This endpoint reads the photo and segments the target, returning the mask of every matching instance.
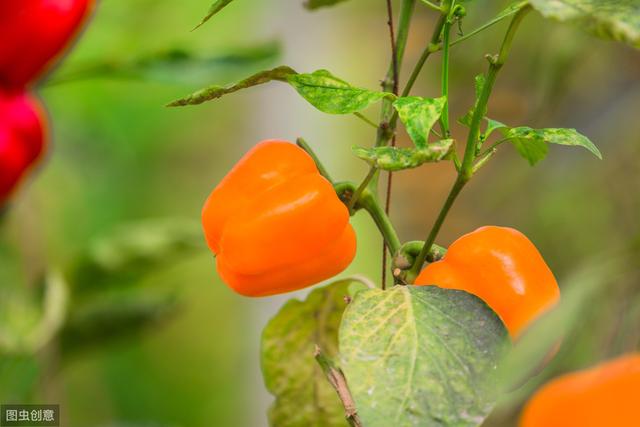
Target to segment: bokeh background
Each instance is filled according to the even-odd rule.
[[[228,83],[267,67],[286,64],[302,72],[325,68],[355,85],[377,89],[389,61],[385,3],[355,0],[314,12],[306,11],[299,0],[252,2],[236,1],[199,30],[190,32],[209,6],[203,0],[107,0],[99,2],[92,20],[68,57],[37,89],[50,114],[52,146],[39,171],[17,194],[1,225],[0,256],[0,358],[0,402],[60,403],[65,426],[265,427],[265,412],[271,401],[263,386],[259,366],[259,336],[265,323],[291,295],[257,299],[240,298],[221,283],[198,231],[199,209],[210,190],[246,150],[261,139],[305,137],[337,178],[359,181],[367,166],[350,155],[351,144],[370,144],[376,132],[352,116],[327,116],[316,111],[287,86],[278,82],[254,88],[200,106],[171,109],[164,104],[206,85]],[[504,403],[485,425],[513,427],[521,400],[542,381],[561,372],[579,368],[640,347],[640,208],[640,54],[630,48],[591,37],[574,28],[546,21],[533,12],[518,33],[513,54],[500,76],[488,115],[509,124],[537,127],[575,127],[601,147],[603,162],[583,150],[553,146],[547,159],[532,168],[507,146],[468,185],[448,218],[438,242],[443,245],[483,224],[516,226],[534,241],[562,284],[579,286],[580,271],[614,259],[624,260],[612,272],[595,277],[600,283],[554,361],[518,395]],[[455,176],[450,164],[444,163],[395,174],[391,215],[404,241],[424,238]],[[462,116],[473,103],[473,77],[486,69],[485,53],[495,53],[505,28],[504,22],[452,50],[451,105],[453,118]],[[42,349],[27,351],[47,299],[41,279],[58,271],[71,283],[71,327]],[[357,259],[343,275],[360,273],[380,281],[381,241],[366,214],[358,213],[353,220],[360,238]],[[419,3],[407,50],[403,81],[421,52],[434,24],[434,14]],[[506,4],[500,1],[471,1],[463,30],[469,30],[489,19]],[[432,56],[413,93],[437,97],[440,55]],[[365,113],[374,120],[378,113],[375,107]],[[407,136],[400,134],[399,145],[409,144]],[[464,129],[454,128],[454,134],[462,139]]]

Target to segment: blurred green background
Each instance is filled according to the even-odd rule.
[[[235,2],[201,28],[190,32],[209,6],[206,1],[108,0],[100,2],[88,27],[63,63],[38,90],[50,114],[52,147],[38,174],[20,190],[3,221],[0,244],[0,339],[0,403],[59,402],[65,426],[264,426],[270,397],[265,393],[259,369],[259,336],[263,325],[291,295],[259,299],[240,298],[221,283],[198,231],[199,211],[210,190],[247,149],[262,139],[305,137],[338,179],[361,180],[367,167],[350,155],[350,146],[372,142],[375,131],[352,116],[326,116],[316,111],[287,86],[275,82],[196,107],[169,109],[164,104],[206,85],[228,83],[267,67],[284,63],[302,72],[325,68],[355,85],[377,89],[389,61],[385,3],[355,0],[311,13],[298,1]],[[576,29],[549,22],[533,12],[517,36],[513,55],[501,74],[488,115],[508,124],[538,127],[575,127],[599,145],[605,160],[599,161],[585,151],[555,146],[546,159],[533,169],[506,146],[464,191],[445,224],[438,243],[447,245],[460,235],[486,224],[514,226],[535,242],[563,286],[585,267],[619,255],[624,261],[611,273],[598,278],[601,284],[553,363],[520,395],[504,404],[485,425],[513,426],[521,399],[547,377],[640,347],[640,208],[640,55],[630,48],[590,37]],[[395,174],[391,215],[403,240],[423,239],[455,176],[450,163],[444,163]],[[74,290],[68,303],[76,326],[34,354],[15,344],[37,327],[41,301],[48,301],[42,276],[58,269]],[[461,117],[473,103],[473,77],[486,69],[485,53],[495,53],[504,30],[504,23],[452,49],[451,116]],[[381,241],[368,218],[361,212],[353,219],[359,238],[358,258],[343,275],[361,273],[380,281]],[[409,42],[402,82],[419,56],[434,23],[434,14],[419,4]],[[496,14],[505,2],[480,0],[470,4],[463,29],[468,31]],[[432,56],[413,93],[436,97],[439,89],[439,55]],[[454,135],[461,139],[464,129],[454,127]],[[399,145],[409,144],[407,136],[400,134]],[[378,112],[373,108],[365,114],[374,119]]]

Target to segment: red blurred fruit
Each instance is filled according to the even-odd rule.
[[[16,186],[27,172],[43,155],[45,143],[45,115],[42,107],[37,100],[24,93],[9,93],[0,91],[0,207],[4,204]]]
[[[21,88],[38,78],[49,68],[80,28],[84,20],[92,10],[93,0],[1,0],[0,6],[0,86],[7,88]]]

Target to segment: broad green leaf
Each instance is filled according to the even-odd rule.
[[[640,2],[636,0],[530,0],[531,5],[540,12],[543,16],[563,22],[574,22],[597,36],[626,43],[636,48],[640,48]]]
[[[601,154],[595,145],[586,137],[573,129],[557,128],[533,129],[529,127],[517,127],[511,128],[501,129],[505,137],[511,140],[520,154],[528,160],[532,165],[546,156],[548,150],[547,143],[563,145],[584,147],[601,160],[602,158]]]
[[[327,380],[324,373],[314,359],[314,349],[317,344],[326,356],[333,357],[337,354],[338,330],[342,314],[347,305],[344,298],[350,294],[349,289],[355,283],[350,280],[343,280],[315,290],[303,301],[295,299],[289,300],[269,322],[263,331],[261,355],[262,369],[267,389],[276,399],[269,412],[270,425],[275,427],[306,426],[347,427],[344,409],[336,393]]]
[[[319,8],[332,6],[339,3],[346,1],[344,0],[306,0],[304,3],[304,7],[310,10],[314,10]]]
[[[393,104],[394,108],[398,111],[398,116],[405,126],[409,135],[417,148],[423,148],[427,146],[429,133],[436,122],[440,117],[446,101],[445,97],[433,99],[429,98],[413,97],[400,97]]]
[[[250,87],[267,83],[274,80],[281,81],[287,81],[287,77],[296,73],[293,69],[287,66],[280,66],[273,69],[259,72],[239,82],[226,87],[214,85],[205,88],[183,98],[171,102],[166,106],[183,106],[200,104],[204,102],[219,98],[224,95],[231,93]]]
[[[287,76],[287,81],[297,90],[299,94],[320,111],[331,114],[345,114],[354,113],[364,109],[372,103],[380,100],[385,97],[393,97],[394,95],[389,93],[373,91],[352,86],[348,83],[336,77],[326,70],[318,70],[310,74],[291,74]]]
[[[280,46],[276,41],[248,48],[237,49],[225,54],[219,54],[215,56],[203,56],[193,51],[176,48],[156,52],[109,58],[72,64],[67,64],[50,79],[45,82],[49,86],[96,78],[149,80],[171,83],[178,83],[193,84],[193,82],[210,82],[212,78],[224,78],[231,73],[236,74],[246,68],[252,70],[274,60],[280,53]]]
[[[422,148],[375,147],[371,148],[366,148],[355,146],[351,148],[356,156],[366,161],[372,166],[389,171],[395,171],[414,168],[428,162],[436,162],[445,158],[450,151],[453,142],[452,138],[431,143]]]
[[[497,388],[497,363],[509,346],[509,339],[503,323],[486,304],[476,297],[463,291],[442,289],[435,286],[397,286],[387,291],[374,289],[359,292],[345,311],[339,333],[339,345],[342,369],[347,379],[360,416],[367,427],[410,427],[477,426],[481,424],[495,404]]]
[[[210,7],[206,15],[201,21],[193,30],[197,29],[210,19],[212,17],[219,12],[225,7],[230,4],[234,0],[216,0]]]
[[[201,227],[195,222],[178,219],[163,219],[143,222],[121,226],[109,234],[94,241],[81,257],[76,261],[69,276],[71,284],[75,292],[100,292],[111,286],[122,287],[140,280],[146,275],[178,260],[182,257],[204,249]]]
[[[101,293],[99,297],[84,299],[80,302],[76,302],[70,311],[68,320],[61,331],[60,340],[63,352],[68,355],[78,350],[106,344],[114,340],[129,337],[146,329],[157,327],[158,323],[167,319],[174,314],[178,306],[178,299],[175,293],[166,291],[152,290],[140,288],[133,290]]]

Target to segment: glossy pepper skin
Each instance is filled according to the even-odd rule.
[[[532,242],[520,232],[511,228],[492,226],[485,226],[461,237],[450,246],[444,258],[429,265],[421,271],[414,284],[419,285],[436,285],[440,287],[467,291],[481,298],[500,316],[512,337],[517,337],[529,323],[559,300],[560,293],[555,277]]]
[[[2,0],[0,4],[0,69],[0,85],[9,88],[21,88],[41,76],[51,65],[78,31],[93,7],[93,0]]]
[[[45,124],[44,111],[38,102],[33,98],[23,93],[8,93],[0,91],[0,207],[5,203],[17,185],[43,154],[45,147]]]
[[[624,356],[583,371],[565,375],[554,380],[542,387],[525,406],[519,427],[640,427],[640,352]]]
[[[356,244],[355,232],[349,223],[349,214],[345,205],[338,198],[331,184],[320,175],[311,157],[299,147],[286,141],[268,140],[258,144],[241,159],[212,192],[205,203],[202,213],[202,221],[208,244],[216,256],[217,271],[225,283],[240,294],[248,296],[266,296],[300,289],[336,275],[347,267],[355,256]]]

